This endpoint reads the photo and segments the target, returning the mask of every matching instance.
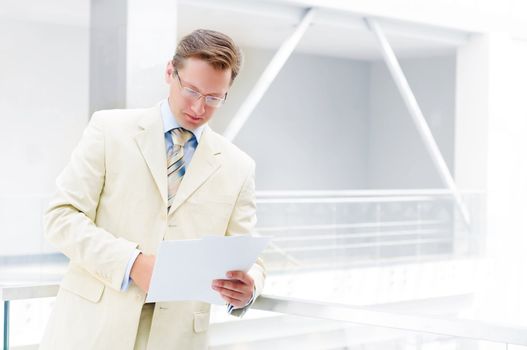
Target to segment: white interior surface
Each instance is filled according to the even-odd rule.
[[[527,172],[525,164],[527,106],[525,96],[527,51],[525,41],[525,3],[511,0],[502,2],[482,1],[424,1],[405,1],[406,7],[387,1],[282,1],[258,2],[252,10],[245,5],[238,9],[229,0],[211,9],[182,1],[175,15],[179,36],[199,26],[225,31],[241,43],[246,55],[245,68],[230,93],[228,103],[210,124],[221,132],[278,46],[292,31],[306,5],[317,4],[325,7],[265,96],[235,142],[256,159],[258,190],[318,190],[439,187],[439,179],[377,51],[375,41],[359,19],[364,13],[379,16],[417,98],[444,157],[462,189],[475,188],[486,191],[484,224],[487,229],[486,250],[488,261],[477,267],[487,269],[463,293],[477,288],[475,309],[466,316],[508,323],[527,324],[524,296],[527,291],[525,272]],[[53,188],[53,181],[66,163],[88,120],[89,1],[85,0],[18,1],[5,0],[0,7],[0,84],[0,152],[3,163],[0,181],[0,256],[26,256],[55,251],[42,240],[40,215]],[[165,97],[162,64],[155,66],[132,66],[136,74],[159,74],[159,80],[152,84],[152,93],[129,101],[129,106],[150,105]],[[377,280],[386,271],[364,277],[371,289],[384,285]],[[437,276],[453,276],[466,282],[459,270],[437,269]],[[132,62],[142,62],[140,51],[136,49]],[[437,280],[428,275],[418,281]]]

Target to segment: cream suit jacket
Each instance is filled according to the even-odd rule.
[[[133,350],[141,311],[146,296],[133,282],[125,292],[119,291],[127,264],[136,247],[147,254],[156,254],[160,241],[197,238],[203,235],[249,234],[255,225],[254,161],[228,141],[207,127],[204,131],[168,214],[167,201],[166,149],[160,107],[146,109],[101,111],[94,114],[67,166],[57,180],[57,191],[45,215],[45,236],[62,252],[71,259],[39,349],[68,350],[98,349]],[[206,349],[210,305],[202,302],[161,302],[155,304],[148,349]],[[259,260],[249,272],[255,281],[256,296],[262,291],[265,271]]]

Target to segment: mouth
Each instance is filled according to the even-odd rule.
[[[185,113],[186,116],[193,121],[198,121],[202,119],[203,118],[193,116],[189,114]]]

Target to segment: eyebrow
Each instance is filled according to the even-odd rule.
[[[191,83],[182,79],[180,75],[178,74],[180,80],[188,87],[200,93],[205,96],[211,96],[221,98],[222,98],[228,93],[220,93],[216,92],[210,93],[205,93],[201,92],[198,88]]]

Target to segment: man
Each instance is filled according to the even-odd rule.
[[[70,258],[70,265],[62,283],[40,349],[105,349],[118,350],[147,349],[205,349],[210,305],[202,302],[173,302],[145,303],[158,246],[162,240],[191,239],[206,235],[250,234],[255,224],[254,162],[250,157],[208,127],[207,123],[226,98],[229,88],[239,71],[241,58],[238,48],[227,35],[207,30],[197,30],[182,39],[171,62],[166,67],[165,79],[169,86],[169,98],[150,109],[100,111],[94,114],[69,163],[57,180],[57,191],[45,216],[46,237]],[[248,273],[231,270],[223,280],[211,281],[211,287],[219,293],[228,304],[228,311],[235,315],[242,315],[263,287],[264,269],[259,260]]]

